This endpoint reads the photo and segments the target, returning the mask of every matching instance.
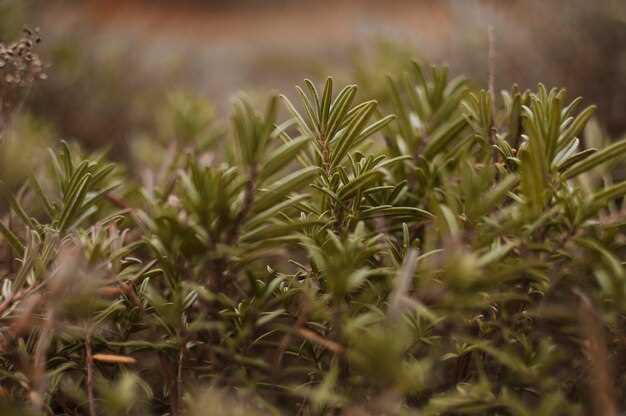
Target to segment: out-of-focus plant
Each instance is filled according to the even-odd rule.
[[[299,88],[299,104],[272,95],[259,109],[244,97],[235,103],[228,128],[222,129],[206,102],[176,94],[161,114],[161,136],[147,143],[155,154],[138,180],[101,155],[88,155],[69,143],[57,146],[18,191],[4,193],[9,210],[0,223],[2,253],[0,313],[0,405],[6,412],[79,415],[287,414],[402,415],[531,415],[614,414],[626,402],[622,396],[626,349],[623,333],[626,288],[623,264],[625,183],[614,174],[626,155],[626,140],[610,143],[592,117],[595,108],[567,98],[565,91],[538,86],[537,91],[504,90],[499,98],[472,88],[465,79],[449,77],[447,69],[413,63],[404,74],[392,75],[378,100],[360,100],[355,84],[336,90],[330,77],[321,88],[307,79]],[[280,120],[282,103],[290,116]]]
[[[0,128],[5,128],[7,123],[7,119],[19,104],[25,95],[25,90],[29,88],[35,81],[46,78],[44,71],[43,65],[38,55],[34,50],[35,45],[40,42],[40,38],[36,31],[26,28],[22,37],[14,43],[8,44],[4,44],[0,43],[0,74],[2,89],[2,100],[0,103],[0,114],[2,118]]]
[[[28,114],[20,111],[23,104],[30,90],[35,82],[45,79],[44,67],[36,49],[40,41],[38,31],[24,28],[22,35],[18,40],[10,43],[0,42],[0,165],[1,179],[0,188],[3,192],[12,191],[21,185],[45,152],[45,148],[50,144],[50,128],[46,124],[35,119]]]
[[[16,189],[23,184],[28,177],[40,164],[41,160],[47,156],[47,148],[52,145],[55,134],[51,126],[27,113],[17,113],[10,116],[10,123],[1,134],[0,145],[0,177],[7,189]]]
[[[223,130],[217,117],[214,107],[205,100],[188,92],[178,91],[167,96],[166,104],[158,112],[154,121],[154,131],[148,131],[133,140],[130,145],[135,168],[140,169],[149,168],[160,173],[161,179],[180,167],[186,153],[193,153],[198,158],[210,159],[220,156],[214,151],[219,139],[223,137]]]

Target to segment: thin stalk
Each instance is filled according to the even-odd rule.
[[[96,416],[95,402],[94,391],[93,368],[93,358],[91,342],[91,332],[89,331],[86,337],[85,342],[85,350],[86,372],[86,385],[88,398],[89,416]]]
[[[44,397],[47,386],[47,381],[45,376],[46,368],[47,355],[52,339],[54,328],[56,324],[56,311],[54,307],[50,307],[47,312],[45,318],[37,343],[35,347],[30,396],[31,403],[35,412],[40,414],[43,410],[44,404]]]

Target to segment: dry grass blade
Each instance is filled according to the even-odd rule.
[[[93,360],[106,363],[119,364],[136,364],[136,359],[132,357],[120,355],[112,354],[102,354],[94,354],[92,357]]]

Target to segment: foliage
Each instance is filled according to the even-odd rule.
[[[330,77],[320,89],[308,79],[298,88],[299,104],[274,95],[261,110],[243,98],[234,105],[229,129],[224,130],[206,105],[194,98],[174,94],[163,121],[176,141],[151,143],[156,167],[137,178],[101,155],[87,155],[67,143],[52,151],[16,192],[4,192],[10,210],[0,224],[3,240],[0,371],[2,407],[19,414],[270,414],[421,415],[458,414],[531,415],[614,414],[623,401],[625,282],[623,263],[623,200],[626,184],[613,173],[626,152],[626,140],[609,143],[591,117],[595,107],[581,108],[581,99],[567,100],[565,91],[538,86],[537,91],[504,90],[498,99],[459,78],[450,78],[447,69],[412,63],[405,74],[393,76],[375,99],[360,101],[355,84],[336,89]]]

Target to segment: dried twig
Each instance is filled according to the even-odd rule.
[[[112,354],[94,354],[92,357],[93,360],[103,362],[117,364],[135,364],[136,360],[132,357],[120,355]]]
[[[301,336],[301,337],[317,344],[337,354],[342,354],[346,350],[343,346],[336,342],[326,338],[315,332],[306,328],[296,328],[296,333]]]
[[[488,29],[488,85],[489,93],[492,99],[492,103],[495,103],[495,61],[496,57],[495,46],[495,31],[493,25],[489,25]]]
[[[491,145],[494,146],[493,151],[493,162],[497,163],[499,159],[499,153],[495,147],[497,143],[497,130],[495,116],[496,118],[496,103],[495,80],[495,70],[496,72],[495,63],[496,58],[495,45],[495,31],[493,25],[489,25],[488,30],[488,41],[489,45],[488,54],[488,82],[489,94],[491,98],[491,120],[489,128],[489,140]]]
[[[283,357],[286,350],[292,338],[292,332],[287,332],[282,338],[280,342],[274,362],[274,368],[277,369],[281,366]],[[309,301],[303,297],[300,303],[296,322],[294,326],[296,332],[303,327],[306,322],[308,314],[309,308]]]

